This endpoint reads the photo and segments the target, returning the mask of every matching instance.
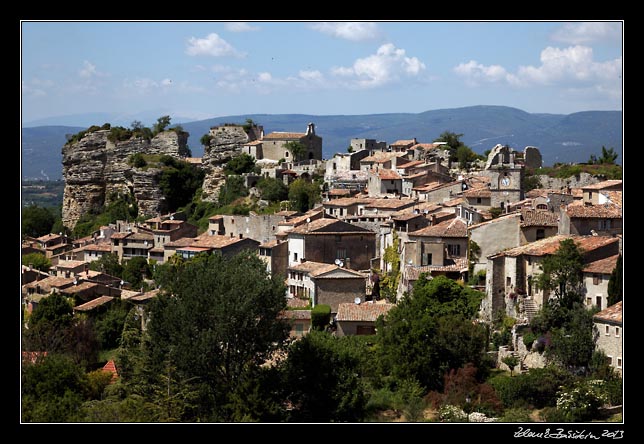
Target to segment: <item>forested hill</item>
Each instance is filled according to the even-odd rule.
[[[352,138],[367,138],[385,141],[389,143],[402,139],[416,138],[420,142],[431,142],[445,130],[463,134],[462,140],[476,152],[481,153],[499,143],[521,150],[526,146],[537,146],[541,152],[546,166],[559,162],[586,162],[591,154],[601,154],[601,146],[612,147],[621,154],[616,162],[621,164],[623,122],[621,111],[587,111],[567,115],[555,114],[532,114],[515,108],[500,106],[473,106],[461,108],[433,110],[415,114],[405,113],[354,115],[254,114],[220,117],[204,120],[180,123],[191,135],[188,142],[194,156],[201,156],[204,151],[198,140],[213,126],[225,123],[243,123],[249,118],[264,127],[266,133],[277,131],[305,132],[308,122],[316,123],[316,133],[323,138],[323,156],[330,159],[335,152],[345,152]],[[73,134],[86,127],[48,126],[22,129],[22,178],[43,177],[43,173],[52,179],[60,178],[62,169],[61,160],[61,148],[65,141],[65,134]],[[93,122],[99,126],[106,122]]]

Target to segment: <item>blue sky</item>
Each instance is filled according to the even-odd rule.
[[[171,115],[175,122],[238,114],[311,114],[315,115],[411,112],[476,105],[506,105],[537,113],[568,113],[591,110],[622,110],[622,80],[623,22],[21,22],[22,121],[26,124],[34,120],[68,115],[102,112],[126,115]]]

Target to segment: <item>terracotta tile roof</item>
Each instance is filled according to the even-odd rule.
[[[293,229],[291,233],[304,234],[348,233],[366,233],[373,234],[373,232],[364,228],[341,221],[342,220],[327,218],[321,218],[308,223],[304,223]]]
[[[618,242],[618,238],[607,236],[584,236],[562,235],[557,235],[533,242],[501,252],[500,254],[505,256],[516,257],[520,255],[543,256],[555,253],[558,249],[561,241],[568,239],[573,239],[580,249],[586,252],[596,249],[614,242]]]
[[[241,242],[247,240],[247,238],[240,239],[236,237],[231,237],[223,235],[212,235],[202,234],[194,239],[194,242],[189,246],[194,247],[221,248]]]
[[[475,229],[482,226],[486,226],[492,224],[509,219],[514,218],[516,218],[520,219],[522,213],[518,212],[512,212],[514,213],[506,214],[502,215],[496,218],[491,220],[485,221],[475,224],[470,225],[469,228],[470,230]]]
[[[372,155],[364,158],[359,161],[362,163],[367,163],[372,162],[379,163],[383,163],[397,157],[401,156],[401,153],[391,152],[376,152]]]
[[[398,140],[393,143],[390,144],[390,146],[397,146],[410,145],[414,145],[417,143],[416,139],[401,139],[403,140]]]
[[[107,372],[112,373],[112,378],[110,383],[114,382],[118,377],[118,373],[115,364],[114,360],[110,360],[103,366],[102,370]]]
[[[409,180],[414,179],[419,177],[423,177],[427,175],[427,172],[425,171],[421,172],[419,172],[414,174],[406,175],[405,174],[402,178],[405,180]]]
[[[325,208],[331,206],[336,207],[344,207],[356,205],[361,204],[368,204],[372,202],[371,199],[351,197],[345,198],[340,198],[327,201],[322,203]]]
[[[400,199],[396,199],[375,198],[370,200],[370,202],[364,207],[369,209],[374,208],[386,210],[400,210],[406,207],[412,206],[417,202],[413,199],[408,198]]]
[[[491,196],[491,192],[489,188],[485,187],[479,187],[475,188],[469,189],[463,192],[463,196],[473,198],[490,198]]]
[[[381,170],[377,173],[380,179],[383,180],[399,180],[403,178],[394,170],[382,169],[384,170]]]
[[[558,227],[559,214],[551,212],[547,210],[531,209],[527,209],[523,208],[525,209],[521,209],[521,215],[522,221],[520,227],[543,226]]]
[[[284,319],[301,320],[311,320],[311,310],[285,310],[279,313],[279,317]],[[308,305],[308,302],[304,301],[305,302],[305,306]]]
[[[446,201],[442,202],[443,207],[455,207],[459,205],[466,204],[468,203],[466,199],[462,197],[456,197],[456,198]]]
[[[425,150],[425,151],[434,149],[439,147],[440,145],[432,143],[417,143],[410,148],[415,149],[421,149]]]
[[[210,217],[209,216],[208,220],[211,221],[223,220],[224,219],[223,215],[214,215]]]
[[[421,218],[425,215],[420,212],[416,214],[412,212],[408,212],[410,213],[399,213],[392,215],[392,219],[398,221],[406,221],[411,220],[417,218]]]
[[[111,252],[112,250],[112,246],[110,243],[102,242],[104,243],[90,244],[86,245],[81,248],[81,250],[86,251],[92,251]]]
[[[352,194],[351,190],[347,189],[335,188],[328,191],[328,194],[332,196],[343,196],[350,195]]]
[[[291,298],[287,298],[287,307],[298,308],[304,307],[308,306],[310,302],[307,300],[295,297]]]
[[[457,258],[453,259],[445,259],[446,264],[442,266],[434,266],[430,265],[426,266],[407,266],[405,269],[405,274],[408,280],[414,281],[418,279],[422,273],[441,272],[463,272],[468,270],[468,263],[467,258]]]
[[[174,241],[165,243],[163,247],[169,249],[176,248],[180,248],[189,246],[194,242],[194,238],[190,238],[184,237],[185,238],[180,238]]]
[[[406,169],[415,167],[425,164],[425,162],[420,160],[414,160],[416,161],[411,161],[397,168],[403,169]]]
[[[261,244],[260,243],[259,247],[264,248],[272,248],[284,242],[279,242],[279,241],[275,239]]]
[[[142,293],[138,291],[128,290],[122,289],[121,292],[120,297],[122,300],[126,300],[132,298],[132,297],[141,295]]]
[[[88,281],[82,281],[74,285],[68,286],[60,290],[64,294],[72,295],[76,293],[81,293],[86,291],[93,290],[97,289],[100,285],[100,284],[94,282]]]
[[[586,186],[581,187],[582,190],[602,190],[606,188],[610,188],[619,186],[621,187],[623,182],[621,181],[623,180],[606,180],[601,182]]]
[[[429,226],[413,232],[409,232],[407,236],[445,237],[452,237],[456,238],[463,237],[467,237],[467,225],[463,220],[456,218],[455,218],[441,222],[435,225]]]
[[[387,314],[396,304],[386,303],[382,304],[370,302],[363,302],[359,304],[351,303],[339,303],[336,318],[337,321],[350,321],[375,322],[379,316]]]
[[[54,266],[58,269],[65,269],[70,268],[68,269],[74,268],[81,267],[85,265],[89,265],[89,263],[85,261],[73,260],[59,260],[58,264]]]
[[[262,140],[253,140],[255,141],[251,141],[244,144],[244,146],[254,146],[261,145],[263,143]]]
[[[609,200],[611,202],[617,206],[621,208],[623,205],[623,192],[621,191],[600,191],[600,193],[607,197]]]
[[[305,224],[308,218],[314,219],[314,218],[319,216],[323,216],[323,207],[319,209],[310,210],[300,216],[290,218],[285,221],[279,223],[279,225],[293,226],[296,227]],[[327,217],[327,219],[335,220],[337,219]],[[318,218],[314,220],[319,220]],[[319,218],[323,218],[325,217],[321,217]]]
[[[334,264],[322,263],[310,261],[306,261],[297,265],[289,267],[289,270],[297,271],[306,273],[314,277],[323,273],[334,270],[341,267]]]
[[[289,140],[300,139],[306,136],[306,133],[288,132],[271,132],[263,137],[264,140]]]
[[[565,210],[569,217],[574,218],[622,218],[622,207],[612,203],[608,203],[599,205],[586,205],[580,201],[576,201],[567,205],[566,210]]]
[[[622,313],[623,315],[622,300],[613,305],[608,307],[594,315],[594,320],[601,322],[606,322],[618,324],[622,325]]]
[[[292,217],[301,214],[297,211],[291,211],[283,210],[281,211],[273,214],[275,215],[288,217]]]
[[[153,241],[155,237],[151,234],[146,232],[134,232],[136,233],[131,233],[131,235],[127,238],[129,242],[130,241]]]
[[[134,233],[128,232],[116,232],[118,233],[114,233],[111,235],[111,239],[123,239],[133,234]]]
[[[135,302],[143,302],[157,296],[160,291],[160,289],[156,289],[131,297],[128,299]]]
[[[60,235],[56,234],[47,234],[37,238],[37,240],[44,243],[49,241],[57,239],[61,239],[62,240]]]
[[[101,296],[86,303],[77,306],[73,308],[74,311],[87,312],[112,301],[115,297],[105,296]]]
[[[586,264],[583,269],[584,272],[590,273],[611,274],[615,267],[618,259],[618,255],[614,255],[609,257],[591,262]]]
[[[73,277],[68,278],[56,276],[50,276],[46,278],[39,281],[35,281],[25,285],[24,287],[29,288],[35,288],[38,286],[45,291],[48,291],[52,288],[59,288],[74,284],[73,283],[74,279]]]

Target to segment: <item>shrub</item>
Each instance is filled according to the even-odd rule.
[[[494,389],[506,408],[531,406],[537,408],[541,408],[555,405],[559,388],[572,382],[573,376],[564,370],[554,366],[549,366],[544,368],[534,368],[525,373],[512,377],[505,375],[498,375],[488,380],[488,382]]]
[[[505,410],[503,416],[499,418],[498,422],[518,422],[516,423],[534,422],[530,416],[530,410],[523,408],[513,408]]]
[[[331,307],[326,304],[318,304],[312,309],[311,314],[311,318],[312,328],[315,330],[325,330],[326,326],[329,324],[331,316]]]
[[[148,165],[142,153],[136,153],[132,155],[131,155],[128,160],[128,164],[136,168],[142,168]]]
[[[532,347],[532,345],[536,339],[536,335],[532,332],[528,332],[523,335],[523,342],[526,347],[528,351],[530,351]]]
[[[457,407],[449,404],[441,407],[438,412],[438,416],[441,422],[468,422],[468,415],[464,411]]]
[[[588,421],[597,417],[600,408],[608,402],[608,397],[603,386],[603,381],[599,380],[585,380],[574,383],[571,387],[562,389],[558,394],[556,402],[557,409],[562,411],[567,421],[574,422]]]

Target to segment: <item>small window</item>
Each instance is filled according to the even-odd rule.
[[[482,199],[481,197],[477,197],[476,202],[477,204],[481,204],[482,203]]]
[[[545,230],[540,228],[536,230],[536,240],[544,239],[545,237]]]
[[[586,305],[588,306],[592,306],[592,299],[591,297],[587,297],[586,300]]]
[[[290,152],[286,151],[284,157],[286,157],[284,158],[289,157],[289,153]]]
[[[506,278],[506,285],[507,287],[511,286],[511,277],[509,276],[507,277]]]
[[[600,274],[593,274],[593,285],[600,285],[602,282],[602,275]]]
[[[617,360],[617,368],[622,368],[622,358],[618,357]]]
[[[606,356],[606,361],[609,366],[612,365],[612,356]]]
[[[602,307],[602,296],[600,295],[601,296],[596,296],[596,305],[601,311]]]
[[[298,256],[297,252],[294,252],[293,256],[293,260],[296,261],[298,260]]]
[[[615,327],[615,337],[620,337],[620,329],[619,327]]]
[[[608,336],[610,335],[610,328],[607,324],[605,327],[605,335]]]

